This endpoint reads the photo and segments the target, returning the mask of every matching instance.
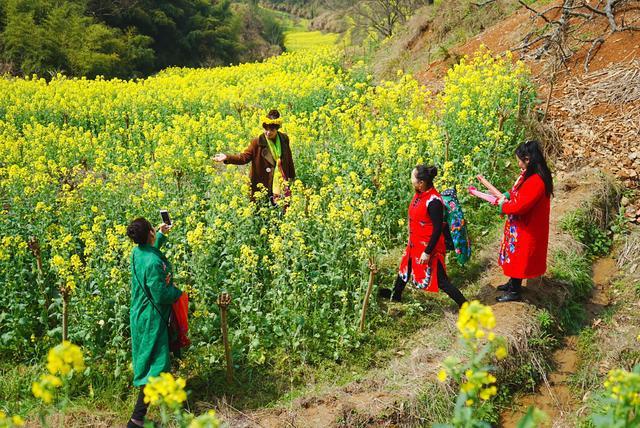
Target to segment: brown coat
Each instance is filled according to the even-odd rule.
[[[258,137],[253,139],[245,151],[242,153],[234,155],[228,155],[224,163],[229,164],[243,165],[251,162],[250,174],[251,190],[252,196],[258,189],[258,184],[262,184],[272,195],[273,175],[276,168],[276,163],[267,145],[266,136],[263,134]],[[288,138],[286,134],[278,132],[281,144],[281,153],[282,167],[285,175],[284,179],[291,183],[295,178],[295,170]]]

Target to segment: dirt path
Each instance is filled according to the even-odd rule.
[[[536,393],[518,397],[513,408],[502,413],[501,422],[503,428],[515,428],[518,422],[525,414],[530,406],[535,406],[546,413],[550,420],[543,426],[556,428],[575,427],[575,413],[581,402],[571,389],[570,378],[576,373],[578,366],[577,343],[577,336],[569,336],[564,338],[562,346],[553,353],[552,362],[556,368],[553,372],[549,373],[547,377]],[[601,313],[609,304],[608,293],[612,278],[616,276],[618,269],[615,261],[611,256],[597,260],[593,267],[592,277],[594,284],[593,294],[586,305],[588,315],[587,324],[597,324]]]
[[[239,412],[221,403],[216,407],[232,427],[306,427],[377,426],[414,426],[419,418],[418,403],[424,399],[424,387],[428,384],[437,385],[436,375],[445,356],[456,352],[457,347],[455,343],[457,314],[453,311],[445,311],[444,317],[427,331],[422,331],[410,338],[411,347],[387,364],[386,368],[373,370],[361,380],[343,386],[329,385],[310,385],[308,394],[285,405],[276,408]],[[486,273],[475,285],[478,292],[476,297],[484,303],[492,306],[497,322],[496,333],[506,338],[516,351],[525,354],[529,337],[534,334],[537,327],[535,320],[536,308],[552,302],[561,302],[567,292],[560,287],[555,287],[545,279],[528,281],[523,297],[523,302],[498,304],[494,300],[498,293],[494,287],[504,280],[501,270],[494,261],[497,243],[481,253],[487,265]],[[551,234],[551,251],[573,245],[570,238],[559,229],[558,222],[564,213],[577,207],[597,191],[602,182],[592,170],[559,178],[556,195],[552,203]],[[558,371],[549,377],[549,383],[566,387],[550,392],[548,401],[550,410],[554,402],[569,403],[566,377],[575,370],[575,350],[568,339],[566,347],[555,355],[558,363]],[[603,274],[602,281],[609,277]]]

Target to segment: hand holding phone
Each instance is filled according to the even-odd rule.
[[[160,210],[160,213],[163,223],[169,226],[172,226],[172,223],[169,214],[167,210]]]

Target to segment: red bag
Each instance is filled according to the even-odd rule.
[[[175,303],[173,303],[172,308],[170,324],[171,329],[170,340],[170,350],[174,353],[190,345],[190,340],[187,335],[188,331],[188,296],[184,291]]]

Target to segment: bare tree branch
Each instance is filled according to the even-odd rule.
[[[607,3],[604,10],[609,21],[612,32],[618,31],[617,30],[617,25],[615,19],[613,10],[614,6],[618,1],[616,0],[607,0]]]
[[[604,38],[600,37],[594,40],[593,41],[591,47],[588,52],[585,58],[584,65],[584,69],[585,73],[588,72],[589,63],[593,57],[598,51],[604,42]]]
[[[604,16],[607,16],[605,12],[589,5],[588,3],[584,2],[581,6],[589,10],[594,13]]]
[[[552,21],[545,16],[544,17],[544,13],[540,13],[534,9],[532,8],[523,1],[522,0],[518,0],[518,2],[528,10],[535,14],[537,18],[538,17],[541,17],[546,22],[550,24],[552,24]]]

